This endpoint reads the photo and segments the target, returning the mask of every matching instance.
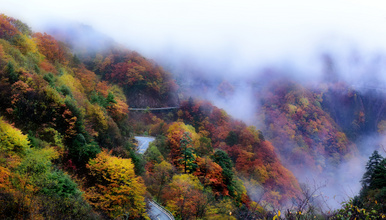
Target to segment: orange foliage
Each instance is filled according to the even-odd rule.
[[[223,181],[222,170],[223,170],[217,163],[213,162],[210,158],[206,157],[203,158],[199,157],[196,159],[198,167],[197,169],[194,173],[194,175],[198,177],[203,185],[207,185],[211,186],[214,191],[215,195],[219,195],[220,193],[223,195],[229,195],[229,191],[228,191],[227,187]]]
[[[107,97],[109,89],[110,89],[110,87],[107,81],[100,81],[97,83],[97,87],[96,85],[95,90],[98,91],[96,92],[101,94],[105,97]]]
[[[180,142],[184,132],[182,129],[178,129],[170,130],[170,127],[169,130],[167,137],[168,137],[168,143],[170,147],[171,151],[170,152],[170,157],[172,161],[175,166],[178,166],[179,162],[182,158],[181,155]]]
[[[124,87],[126,89],[130,89],[131,86],[142,86],[146,91],[162,98],[167,98],[169,91],[176,91],[178,87],[175,83],[170,74],[166,72],[152,61],[146,59],[137,53],[123,50],[113,50],[110,54],[106,56],[101,63],[101,56],[96,60],[98,63],[98,71],[104,73],[104,78],[119,85]]]
[[[4,189],[8,188],[10,184],[9,179],[10,173],[9,169],[4,167],[0,166],[0,189]]]
[[[301,170],[306,167],[314,170],[320,172],[329,164],[338,164],[348,155],[352,154],[353,149],[344,133],[340,132],[338,126],[331,117],[318,106],[318,96],[314,97],[313,93],[294,83],[290,82],[277,82],[270,87],[263,98],[263,103],[265,103],[263,107],[262,116],[265,120],[265,130],[273,144],[278,147],[279,153],[285,155],[283,158],[284,162],[294,165]],[[364,114],[359,113],[359,117],[358,121],[363,121]],[[315,155],[327,159],[327,164],[323,159],[316,160]]]
[[[167,207],[172,211],[174,215],[180,216],[181,219],[189,219],[190,217],[195,215],[197,210],[199,206],[206,202],[205,196],[202,192],[203,188],[198,180],[195,176],[188,174],[177,175],[173,176],[173,179],[168,188],[166,193],[163,194],[164,199],[167,200]]]
[[[0,38],[4,38],[8,40],[10,39],[17,34],[21,34],[20,33],[15,26],[10,23],[16,19],[9,17],[8,17],[3,14],[0,14]]]
[[[3,58],[4,56],[4,52],[3,47],[0,43],[0,58]]]
[[[87,70],[82,64],[81,67],[74,70],[75,74],[75,75],[80,81],[86,93],[90,93],[92,91],[96,88],[97,80],[97,78],[94,72]]]
[[[104,72],[112,63],[114,59],[112,54],[110,54],[110,55],[106,57],[100,65],[100,70]]]
[[[186,125],[182,122],[175,122],[169,126],[168,133],[167,132],[168,143],[170,147],[171,151],[170,152],[170,157],[172,162],[176,167],[180,167],[181,165],[179,161],[182,159],[181,154],[181,140],[183,136],[184,132],[188,132],[192,139],[193,143],[193,145],[198,142],[199,136],[195,131],[195,129],[189,125]],[[194,147],[192,146],[186,146],[189,147]]]
[[[149,131],[149,133],[154,136],[161,134],[165,134],[167,131],[169,127],[168,127],[167,123],[163,120],[154,116],[152,118],[152,122]]]
[[[188,101],[181,104],[181,110],[179,117],[187,123],[202,125],[202,130],[208,131],[213,147],[222,149],[226,151],[235,164],[236,170],[245,177],[255,179],[267,189],[266,200],[270,200],[274,192],[280,192],[280,197],[277,202],[282,204],[296,196],[299,192],[300,188],[296,179],[290,171],[284,168],[280,162],[275,152],[273,145],[268,141],[264,140],[261,132],[252,127],[247,127],[244,123],[231,119],[224,111],[213,106],[209,103]],[[197,164],[201,165],[197,173],[202,179],[203,172],[202,170],[203,158],[197,158]],[[205,110],[200,113],[204,115],[198,115],[198,109]],[[230,136],[232,130],[234,137]],[[232,146],[226,144],[232,142]],[[193,121],[198,119],[202,121]]]
[[[113,103],[112,105],[107,107],[107,109],[111,116],[114,120],[119,121],[125,118],[129,112],[128,108],[130,107],[124,102],[118,99],[115,101],[118,103]]]
[[[28,86],[29,85],[24,82],[19,80],[20,81],[15,82],[12,86],[12,92],[13,94],[11,98],[11,102],[14,106],[20,99],[24,98],[25,94],[34,90]]]
[[[75,128],[75,124],[77,120],[77,118],[75,115],[74,117],[72,113],[69,109],[65,109],[65,110],[62,115],[62,116],[64,120],[67,124],[67,128],[65,132],[65,137],[69,139],[73,137],[77,134],[77,132]]]
[[[66,56],[67,56],[67,48],[56,40],[54,37],[45,33],[43,34],[38,32],[34,34],[34,39],[35,37],[40,53],[42,53],[49,61],[53,62],[57,61],[61,63],[66,64],[68,63]]]
[[[119,84],[120,85],[125,85],[130,86],[139,81],[143,79],[142,73],[145,71],[145,68],[141,66],[134,62],[129,61],[127,62],[123,62],[113,65],[113,70],[111,74],[107,76],[110,80]]]
[[[50,63],[46,60],[43,60],[43,61],[39,63],[39,65],[40,69],[44,70],[46,72],[57,73],[57,71],[55,67]]]

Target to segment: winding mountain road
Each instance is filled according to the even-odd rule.
[[[155,137],[139,136],[138,136],[133,137],[138,141],[138,153],[142,154],[146,151],[149,146],[150,142],[154,141],[155,139]]]
[[[156,203],[154,201],[150,201],[149,204],[149,210],[147,210],[149,217],[153,220],[174,220],[174,218],[172,214]],[[138,141],[138,153],[142,154],[146,151],[149,146],[150,142],[154,141],[156,137],[144,136],[137,136],[133,137]]]
[[[174,217],[170,214],[172,213],[168,212],[161,207],[159,205],[152,201],[150,201],[149,204],[150,209],[148,211],[149,217],[153,220],[174,220]]]

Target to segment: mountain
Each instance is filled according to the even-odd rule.
[[[345,161],[353,157],[357,152],[357,148],[347,137],[341,128],[330,115],[322,106],[324,93],[316,93],[311,90],[304,87],[298,83],[287,81],[277,81],[268,86],[258,94],[261,99],[260,117],[264,124],[263,131],[276,147],[284,163],[291,167],[294,172],[299,173],[309,170],[313,172],[321,173],[331,168],[335,168]]]
[[[378,85],[357,86],[350,86],[342,83],[338,85],[333,84],[317,90],[323,94],[323,98],[322,105],[326,112],[328,112],[334,120],[343,130],[347,134],[348,138],[354,141],[362,136],[378,132],[382,123],[386,119],[385,106],[385,94],[383,88]]]
[[[375,150],[384,152],[383,146],[385,130],[385,100],[382,71],[384,64],[370,65],[359,60],[349,68],[338,69],[337,66],[346,66],[345,60],[335,60],[328,62],[322,62],[321,75],[316,72],[304,73],[300,70],[289,69],[272,66],[258,69],[251,69],[233,75],[231,70],[226,70],[226,65],[216,68],[222,70],[221,74],[212,70],[213,65],[205,66],[196,66],[194,61],[173,65],[168,69],[177,71],[176,78],[181,82],[181,89],[186,97],[191,96],[209,100],[228,111],[232,116],[242,119],[249,125],[256,126],[273,145],[276,154],[284,166],[294,174],[300,183],[301,189],[305,182],[309,189],[318,189],[319,203],[328,204],[326,208],[314,201],[314,207],[320,207],[325,210],[329,210],[333,207],[338,208],[340,203],[353,196],[361,190],[360,181],[366,158]],[[375,58],[383,56],[374,54],[374,60],[381,60]]]
[[[319,176],[340,179],[337,171],[369,150],[357,141],[376,132],[383,135],[386,129],[385,99],[382,93],[354,87],[339,81],[339,77],[313,85],[289,79],[278,74],[259,74],[245,78],[219,78],[204,71],[205,67],[187,66],[186,72],[170,74],[155,62],[117,43],[87,26],[75,24],[51,25],[47,31],[51,34],[33,32],[27,25],[19,20],[0,14],[0,204],[0,217],[4,219],[31,219],[42,218],[73,219],[109,219],[114,218],[149,219],[146,202],[150,199],[157,201],[179,219],[223,219],[302,218],[339,216],[338,213],[326,213],[321,189],[323,185],[308,185],[303,182],[305,177]],[[364,198],[381,198],[383,167],[376,165],[370,191],[363,185],[360,197],[355,200],[356,207],[373,207],[380,213],[385,213],[377,206],[366,202],[360,203]],[[138,135],[150,135],[156,137],[144,154],[138,154],[138,143],[133,138]],[[241,112],[231,111],[235,116],[247,120],[241,121],[225,111],[231,105]],[[235,106],[234,101],[241,101],[243,106]],[[339,210],[346,215],[348,210]],[[220,103],[224,110],[215,104]]]
[[[129,112],[129,107],[179,107],[178,88],[171,75],[154,62],[115,43],[107,43],[98,50],[89,50],[89,44],[82,48],[70,46],[45,33],[35,33],[23,22],[2,14],[0,18],[0,126],[1,132],[0,147],[0,200],[2,205],[0,212],[1,218],[64,218],[85,219],[116,218],[130,212],[129,218],[148,218],[145,209],[145,197],[152,197],[162,203],[175,215],[182,218],[215,216],[221,218],[228,216],[230,211],[240,218],[245,215],[258,217],[266,214],[262,205],[250,199],[260,199],[273,208],[288,202],[301,192],[296,178],[281,163],[272,146],[256,128],[247,126],[242,122],[235,120],[224,111],[209,103],[197,100],[183,101],[179,110],[172,110],[167,113],[152,113],[148,111],[141,113]],[[136,143],[132,136],[144,133],[157,134],[157,139],[144,155],[136,154]],[[55,32],[57,37],[66,41],[73,35],[75,39],[90,29],[83,27],[77,32]],[[83,50],[77,56],[71,51]]]

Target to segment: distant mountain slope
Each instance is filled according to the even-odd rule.
[[[253,126],[248,127],[245,123],[232,119],[225,111],[218,108],[207,102],[201,101],[194,101],[191,99],[182,103],[180,111],[178,112],[179,120],[183,120],[185,123],[193,125],[196,129],[198,133],[207,134],[212,141],[212,146],[227,152],[234,163],[239,177],[258,184],[248,190],[250,195],[259,190],[260,198],[254,197],[253,200],[264,200],[276,205],[282,205],[296,198],[300,192],[299,184],[291,171],[285,168],[278,157],[272,144],[264,138],[263,134]]]
[[[89,26],[75,23],[70,23],[60,24],[51,24],[46,28],[48,33],[52,34],[55,38],[64,42],[71,48],[73,53],[85,64],[86,68],[94,72],[104,80],[117,84],[124,88],[125,95],[127,96],[127,104],[131,107],[159,107],[178,106],[178,98],[176,92],[178,87],[175,82],[170,73],[164,71],[162,67],[157,64],[153,61],[145,58],[135,51],[131,51],[120,45],[107,36],[96,31]]]
[[[72,53],[71,49],[51,35],[44,33],[34,33],[27,25],[16,19],[0,14],[0,204],[0,217],[16,219],[56,218],[91,219],[116,218],[130,213],[130,219],[147,218],[145,210],[145,193],[161,200],[178,217],[190,216],[207,217],[214,215],[221,219],[229,216],[229,212],[246,213],[261,216],[266,214],[262,206],[252,201],[248,194],[264,189],[259,199],[269,202],[272,208],[285,204],[299,194],[299,185],[293,174],[282,165],[269,141],[257,130],[233,119],[225,111],[206,103],[184,104],[181,110],[168,113],[166,122],[149,112],[140,113],[146,120],[140,121],[129,114],[129,107],[153,107],[178,106],[177,87],[171,75],[155,63],[137,53],[116,45],[98,50],[85,52],[79,56]],[[143,156],[136,153],[136,144],[132,139],[136,132],[141,133],[158,132],[157,146],[150,146]],[[164,186],[166,193],[161,193]]]
[[[321,103],[323,100],[321,94],[315,93],[297,83],[283,80],[274,82],[265,88],[259,95],[261,102],[260,116],[264,126],[263,131],[276,148],[285,164],[291,165],[292,169],[298,172],[309,169],[315,172],[321,172],[330,167],[338,167],[340,163],[353,156],[356,152],[356,147],[347,139],[346,135],[330,115],[323,110]]]
[[[339,84],[332,84],[316,89],[316,92],[323,94],[321,103],[324,110],[329,113],[336,122],[340,126],[350,139],[354,141],[365,135],[378,132],[378,130],[382,130],[382,121],[386,120],[386,90],[379,90],[378,86],[370,87],[358,87],[358,88],[347,85],[343,83]]]

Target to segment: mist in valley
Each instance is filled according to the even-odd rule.
[[[74,23],[81,25],[79,35],[73,34],[81,43],[72,47],[80,51],[84,46],[97,49],[110,45],[113,40],[154,60],[172,73],[180,87],[180,93],[182,100],[191,97],[208,100],[234,117],[260,129],[265,126],[258,115],[262,106],[261,99],[267,86],[279,79],[298,83],[306,89],[311,91],[334,86],[339,82],[361,94],[371,96],[371,91],[376,91],[382,106],[386,95],[386,6],[382,1],[333,1],[313,2],[297,0],[293,1],[237,1],[173,1],[66,1],[62,3],[41,1],[8,1],[0,0],[1,12],[25,21],[35,30],[49,33],[54,30],[59,31]],[[340,208],[340,203],[357,194],[361,187],[360,183],[368,157],[376,149],[385,156],[385,136],[377,131],[377,125],[382,119],[375,119],[370,131],[351,140],[357,150],[353,157],[335,167],[327,165],[323,173],[316,175],[311,170],[293,171],[299,182],[308,183],[310,187],[315,187],[314,182],[325,184],[317,193],[326,209]],[[261,194],[261,187],[247,183],[247,189],[256,201]],[[87,25],[96,31],[88,30]]]

